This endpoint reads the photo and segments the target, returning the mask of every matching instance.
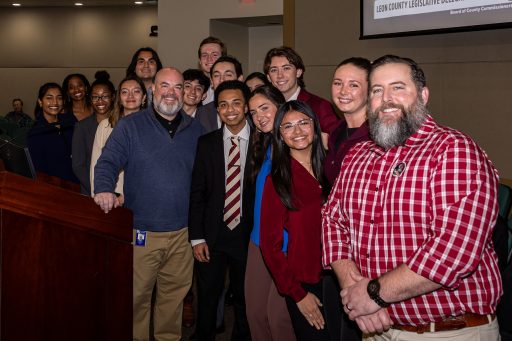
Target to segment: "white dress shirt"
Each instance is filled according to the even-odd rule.
[[[301,90],[301,89],[300,85],[288,100],[287,98],[287,101],[297,100],[299,94]]]

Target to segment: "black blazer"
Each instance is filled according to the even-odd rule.
[[[220,228],[224,225],[223,216],[225,193],[225,171],[223,137],[223,129],[218,129],[199,138],[192,176],[189,216],[189,240],[205,239],[209,248],[214,247]],[[250,158],[252,151],[252,146],[249,139],[245,168],[244,172],[241,214],[241,221],[237,229],[242,229],[244,242],[248,243],[253,224],[255,190],[253,185],[249,184],[249,175],[251,171]]]

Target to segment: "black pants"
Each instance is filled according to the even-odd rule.
[[[330,341],[330,337],[327,324],[326,323],[324,329],[317,330],[315,326],[311,326],[299,309],[296,302],[289,297],[286,297],[286,302],[297,341]],[[307,291],[313,294],[322,301],[323,296],[322,293],[322,280],[318,284],[302,284],[303,288]],[[325,319],[325,315],[323,307],[319,307],[321,312]]]
[[[343,310],[340,295],[340,288],[335,274],[331,271],[324,271],[323,286],[323,298],[322,302],[324,308],[326,324],[327,324],[332,341],[358,341],[362,340],[362,333],[356,323],[350,320],[347,314]]]
[[[198,313],[196,329],[196,340],[201,341],[215,341],[215,336],[217,307],[219,298],[224,288],[224,283],[226,272],[229,266],[230,285],[233,293],[233,303],[235,319],[231,341],[245,341],[250,340],[250,333],[246,315],[244,292],[244,282],[247,257],[247,251],[248,245],[245,243],[241,233],[236,229],[230,230],[225,225],[218,237],[216,245],[210,249],[210,261],[206,263],[195,262],[198,294]]]

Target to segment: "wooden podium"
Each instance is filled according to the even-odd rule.
[[[41,181],[36,181],[0,170],[0,340],[5,341],[46,340],[88,340],[132,340],[132,215],[130,210],[118,208],[107,214],[103,213],[91,198]]]

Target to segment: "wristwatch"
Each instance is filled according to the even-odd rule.
[[[377,303],[380,307],[385,308],[389,306],[390,304],[386,302],[381,298],[379,294],[380,290],[380,284],[377,277],[374,279],[370,280],[367,286],[367,292],[370,298]]]

